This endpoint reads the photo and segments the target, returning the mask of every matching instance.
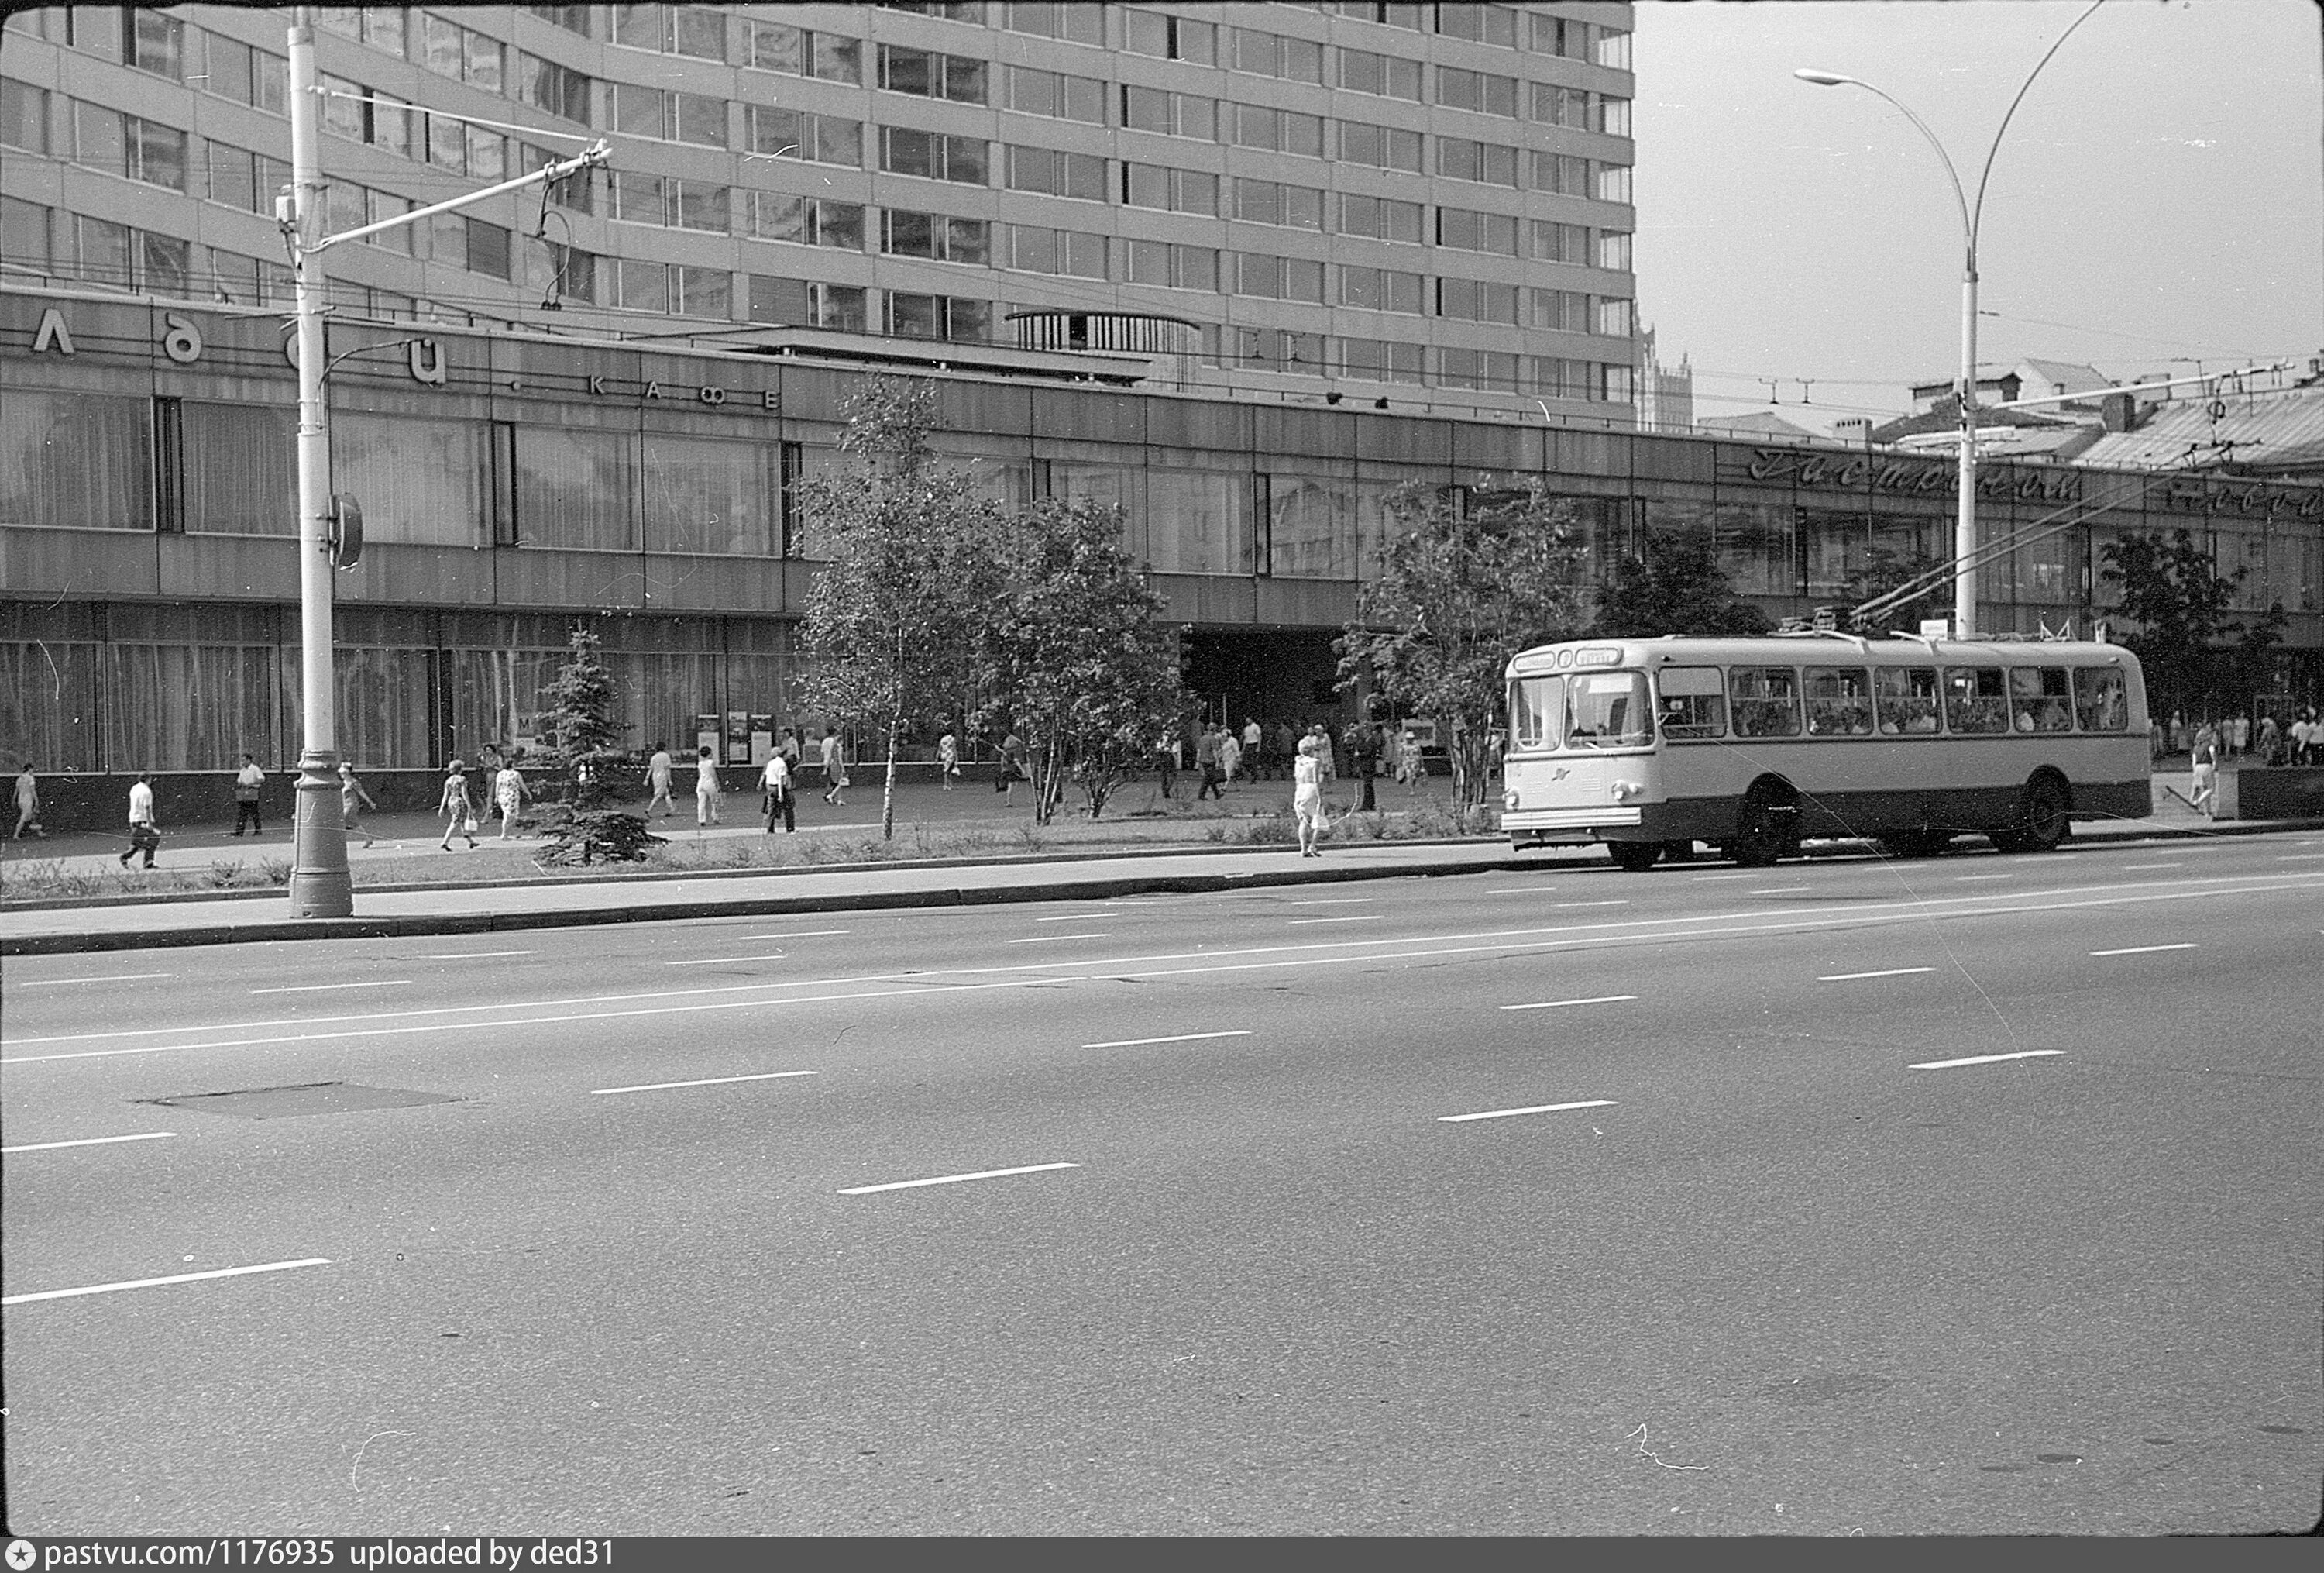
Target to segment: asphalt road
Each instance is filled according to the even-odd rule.
[[[1836,857],[1751,872],[1704,861],[1630,876],[1600,867],[1150,900],[547,930],[499,939],[376,940],[17,958],[5,969],[6,1488],[18,1533],[2114,1533],[2300,1530],[2316,1522],[2324,1463],[2319,1059],[2324,1061],[2324,836],[1895,862]],[[150,1101],[318,1083],[336,1087],[234,1106]]]

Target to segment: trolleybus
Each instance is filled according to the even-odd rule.
[[[1871,837],[1897,856],[1932,856],[1960,834],[1984,834],[2005,851],[2052,850],[2069,835],[2070,820],[2144,817],[2151,812],[2146,699],[2137,659],[2120,645],[2071,641],[1961,642],[1896,635],[1868,637],[1820,631],[1754,637],[1582,640],[1524,651],[1508,667],[1508,717],[1502,825],[1516,848],[1603,841],[1618,865],[1639,871],[1705,841],[1748,867],[1770,865],[1813,837]]]

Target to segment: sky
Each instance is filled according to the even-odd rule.
[[[2089,0],[1642,0],[1636,7],[1637,277],[1641,322],[1655,329],[1660,359],[1693,365],[1696,421],[1768,410],[1816,430],[1850,414],[1881,418],[1910,409],[1909,384],[1956,378],[1960,359],[1962,220],[1941,162],[1906,117],[1862,88],[1811,86],[1791,74],[1804,66],[1863,79],[1912,108],[1944,146],[1970,199],[2011,98]],[[2324,352],[2324,7],[2315,0],[2106,0],[2044,66],[1998,143],[1980,218],[1978,363],[1988,376],[2031,357],[2091,365],[2112,378],[2209,372]]]

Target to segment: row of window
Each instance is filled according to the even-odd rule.
[[[2126,732],[2130,720],[2125,674],[2116,667],[1808,667],[1736,666],[1722,675],[1717,667],[1666,667],[1658,675],[1664,734],[1674,740],[1737,737],[1850,737]]]

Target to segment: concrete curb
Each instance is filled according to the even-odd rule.
[[[291,940],[475,934],[725,916],[792,916],[822,912],[1015,903],[1056,900],[1103,900],[1139,894],[1190,893],[1277,886],[1527,870],[1538,863],[1514,856],[1498,861],[1270,870],[1225,874],[1130,875],[1089,882],[825,894],[820,896],[706,899],[594,909],[293,920],[235,925],[205,925],[116,933],[33,935],[0,939],[0,956],[25,956]]]
[[[823,912],[1016,903],[1056,900],[1099,901],[1137,894],[1180,893],[1476,873],[1525,873],[1541,867],[1540,855],[1528,853],[1492,860],[1352,866],[1306,866],[1222,874],[1136,874],[1068,884],[1036,883],[984,888],[945,886],[912,890],[643,902],[613,907],[276,921],[242,924],[199,924],[107,933],[64,933],[0,937],[0,958],[291,940],[475,934],[724,916],[794,916]],[[2232,821],[2205,826],[2119,826],[2077,832],[2068,847],[2324,829],[2324,819],[2273,821]],[[792,870],[715,871],[727,876],[783,874],[908,872],[932,867],[991,866],[1025,862],[1021,857],[824,866]],[[1112,855],[1126,857],[1253,853],[1284,855],[1280,847],[1216,847]],[[492,886],[368,887],[374,890],[540,889],[529,882],[497,882]],[[1045,862],[1099,862],[1097,856],[1046,856]],[[1502,840],[1492,837],[1420,845],[1483,845]],[[222,897],[282,894],[281,892],[219,893]]]

